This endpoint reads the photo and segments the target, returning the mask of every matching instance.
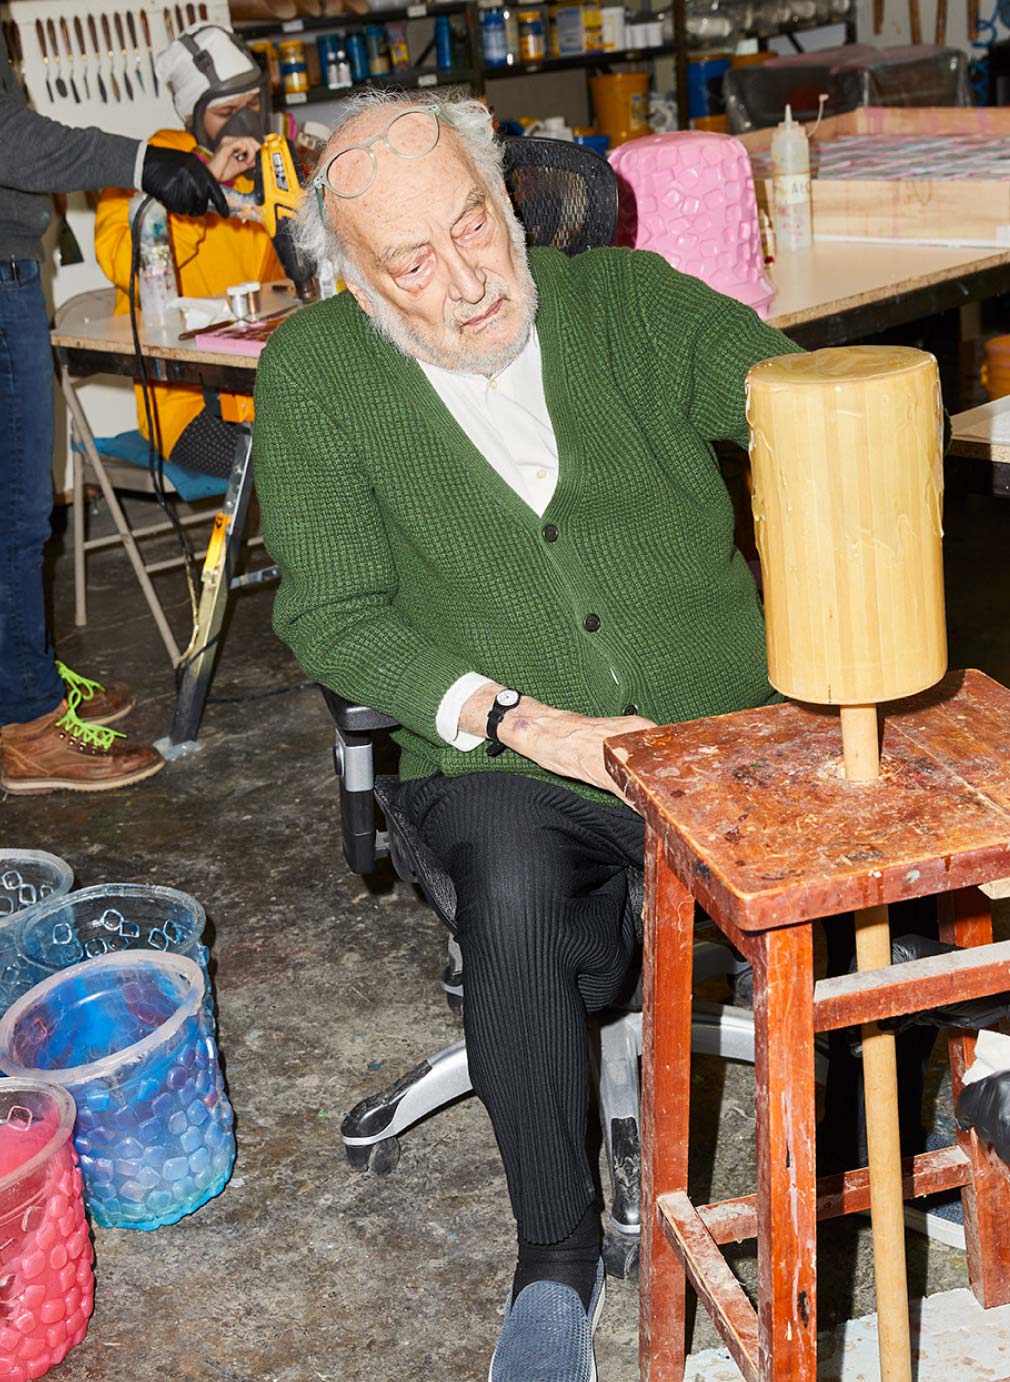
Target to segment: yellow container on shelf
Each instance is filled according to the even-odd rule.
[[[547,54],[546,24],[543,10],[538,7],[520,8],[518,12],[519,34],[519,55],[522,62],[537,62],[545,58]]]
[[[284,93],[288,96],[308,92],[309,84],[303,40],[286,40],[279,43],[280,67]]]
[[[590,2],[582,4],[583,26],[583,45],[585,53],[595,53],[603,51],[603,25],[602,8],[600,4]]]
[[[589,79],[596,126],[600,133],[608,135],[613,147],[649,133],[648,113],[650,76],[647,71],[635,71],[598,76]]]

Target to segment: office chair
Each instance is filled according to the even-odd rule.
[[[461,953],[454,937],[455,891],[451,879],[396,804],[397,777],[375,775],[374,742],[398,722],[322,688],[336,725],[334,759],[340,786],[343,851],[350,868],[358,874],[370,874],[379,859],[389,857],[398,876],[416,884],[451,934],[443,984],[451,1007],[459,1012],[463,1001]],[[605,160],[592,152],[561,141],[531,138],[506,140],[506,185],[531,244],[550,244],[570,254],[611,243],[616,228],[618,203],[616,176]],[[637,1268],[640,1206],[639,1097],[641,1014],[640,1009],[606,1014],[599,1024],[599,1046],[593,1061],[610,1176],[611,1202],[604,1243],[604,1258],[610,1274],[625,1277]],[[392,1086],[359,1102],[342,1120],[341,1135],[351,1167],[389,1173],[399,1160],[398,1136],[416,1122],[472,1091],[462,1039],[422,1061]],[[693,1050],[753,1063],[755,1050],[751,1012],[711,1003],[695,1003],[692,1020]],[[742,973],[748,967],[727,944],[701,940],[695,947],[695,979]],[[629,904],[641,916],[644,888],[643,872],[629,869]],[[379,828],[377,807],[384,817],[385,829]]]

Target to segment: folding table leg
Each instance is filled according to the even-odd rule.
[[[75,624],[79,627],[87,626],[87,598],[85,541],[87,536],[84,510],[85,496],[83,477],[83,459],[74,443],[76,439],[76,428],[71,419],[70,429],[73,507],[73,550],[75,605]]]
[[[97,445],[68,371],[65,366],[61,372],[61,388],[77,433],[96,476],[119,535],[173,665],[179,661],[179,651],[133,535],[97,450]]]
[[[1010,1189],[1006,1169],[990,1148],[980,1142],[973,1132],[958,1132],[958,1142],[972,1164],[972,1178],[961,1189],[969,1283],[980,1304],[986,1308],[1010,1303]],[[941,939],[962,946],[984,945],[992,942],[992,927],[989,901],[979,889],[969,888],[939,897]],[[952,1028],[948,1040],[952,1089],[955,1102],[961,1088],[964,1071],[974,1058],[975,1035]]]
[[[687,1189],[694,901],[667,863],[662,841],[650,830],[646,840],[646,903],[644,920],[641,1142],[642,1158],[642,1211],[640,1271],[640,1371],[643,1382],[682,1382],[685,1345],[685,1273],[656,1222],[656,1195]]]
[[[763,1382],[816,1382],[816,1195],[812,929],[809,922],[758,934],[754,938],[754,987],[758,1251],[759,1283],[759,1376]]]
[[[223,506],[216,519],[201,575],[202,588],[197,617],[190,643],[179,663],[180,675],[173,722],[169,737],[156,745],[164,756],[169,758],[195,746],[217,653],[235,566],[243,535],[252,488],[252,431],[247,427],[245,441],[233,465]]]

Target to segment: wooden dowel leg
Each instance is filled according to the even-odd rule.
[[[862,1027],[862,1050],[878,1326],[878,1347],[882,1382],[911,1382],[910,1343],[904,1234],[904,1216],[898,1107],[895,1036],[879,1031],[875,1023]],[[861,972],[890,964],[890,930],[886,905],[855,913],[857,966]]]
[[[878,1346],[881,1382],[911,1382],[911,1359],[904,1235],[904,1206],[902,1184],[895,1042],[892,1034],[880,1032],[874,1023],[862,1027],[863,1066],[878,1325]],[[846,777],[852,780],[869,781],[879,776],[878,728],[876,706],[842,707],[841,716]],[[890,932],[887,906],[877,906],[855,913],[857,967],[862,972],[891,964]]]

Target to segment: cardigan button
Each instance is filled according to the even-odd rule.
[[[556,542],[559,536],[559,531],[556,525],[552,524],[547,524],[542,531],[543,539],[548,543]]]
[[[638,706],[634,703],[629,703],[623,707],[622,714],[626,716],[637,716],[639,712]]]
[[[586,631],[590,633],[594,633],[599,630],[601,623],[600,617],[594,613],[590,613],[583,619],[583,626]]]

